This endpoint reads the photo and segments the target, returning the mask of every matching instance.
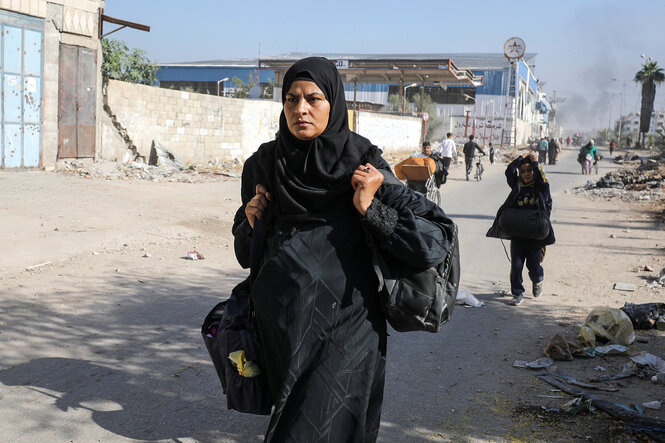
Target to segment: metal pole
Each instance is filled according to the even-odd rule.
[[[619,123],[619,132],[618,137],[620,143],[622,132],[623,112],[624,99],[625,95],[625,80],[623,83],[622,97],[620,110]]]
[[[490,103],[486,102],[485,114],[484,118],[483,137],[483,149],[485,148],[486,138],[487,119],[488,104]]]
[[[466,138],[468,134],[468,128],[469,118],[470,110],[467,110],[466,113],[465,130],[464,137]]]
[[[520,59],[516,60],[514,65],[515,73],[515,86],[514,97],[513,116],[514,134],[510,135],[514,137],[513,140],[513,155],[516,155],[517,149],[517,109],[519,93],[519,60]]]

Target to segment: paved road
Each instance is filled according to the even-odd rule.
[[[140,242],[134,237],[123,246],[121,235],[106,236],[104,241],[121,243],[115,249],[107,244],[100,255],[81,255],[39,271],[5,278],[0,293],[0,437],[1,442],[30,441],[216,441],[243,442],[260,441],[268,419],[227,412],[197,329],[204,313],[246,273],[229,261],[230,245],[220,242],[217,228],[225,232],[230,226],[212,200],[186,194],[189,188],[166,186],[173,201],[198,201],[201,205],[184,209],[215,228],[179,229],[175,218],[160,226],[158,216],[151,219],[157,228]],[[547,304],[535,303],[512,309],[495,292],[506,287],[508,263],[499,241],[483,237],[508,190],[503,174],[503,165],[486,166],[485,178],[481,183],[463,181],[460,167],[443,189],[443,208],[459,223],[463,269],[462,286],[487,303],[485,308],[471,309],[457,308],[452,321],[438,334],[392,334],[390,338],[381,442],[416,442],[437,440],[444,436],[477,440],[501,439],[511,411],[496,410],[497,399],[516,389],[525,376],[505,369],[535,337],[523,337],[523,328],[546,316]],[[555,200],[566,189],[585,182],[571,151],[557,166],[546,166]],[[111,184],[118,198],[166,189],[159,184],[147,184],[131,188]],[[180,257],[194,244],[211,255],[203,262],[184,261]],[[237,185],[222,185],[225,192],[237,192]],[[95,185],[100,197],[105,192],[102,184]],[[147,213],[137,210],[132,219]],[[207,192],[218,197],[219,188]],[[91,214],[103,219],[104,211]],[[163,217],[174,217],[172,208]]]

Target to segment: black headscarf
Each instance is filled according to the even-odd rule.
[[[309,57],[296,62],[285,74],[282,91],[282,104],[294,80],[310,79],[321,89],[330,104],[330,113],[327,127],[322,134],[312,140],[304,141],[297,139],[289,130],[284,112],[280,116],[280,124],[275,153],[274,188],[272,193],[276,198],[277,214],[303,218],[319,213],[327,213],[349,208],[352,203],[353,190],[350,183],[353,172],[359,165],[368,162],[377,167],[380,151],[368,139],[350,131],[343,83],[337,69],[331,61],[322,57]]]

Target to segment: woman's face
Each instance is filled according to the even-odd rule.
[[[313,81],[298,80],[293,82],[289,90],[286,94],[286,99],[283,106],[288,128],[293,135],[300,140],[310,140],[317,137],[324,132],[328,124],[330,111],[330,104],[321,90]]]

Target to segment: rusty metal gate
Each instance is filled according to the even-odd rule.
[[[58,139],[58,158],[71,158],[94,157],[95,149],[96,97],[96,87],[97,55],[95,50],[82,47],[64,44],[60,44],[59,74]]]
[[[42,106],[43,36],[44,22],[40,20],[17,14],[0,11],[1,51],[2,62],[0,68],[2,96],[2,106],[0,112],[0,156],[2,168],[27,168],[41,166],[41,143],[42,137],[41,110]]]

